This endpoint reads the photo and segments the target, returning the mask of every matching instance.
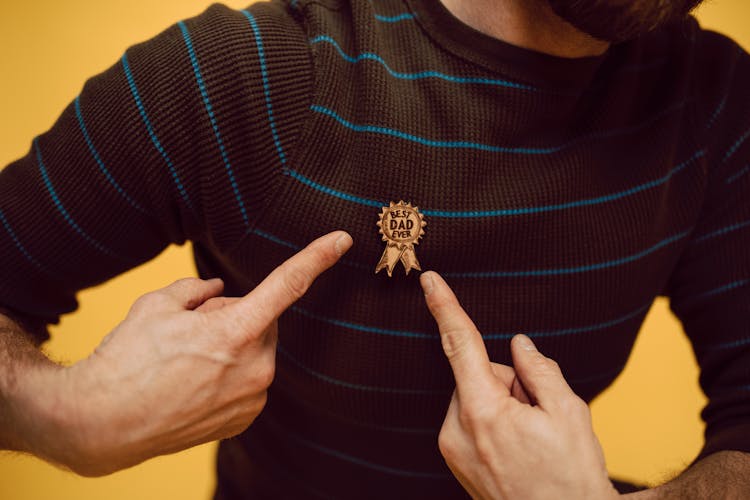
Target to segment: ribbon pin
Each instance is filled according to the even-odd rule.
[[[390,278],[397,262],[401,261],[405,269],[407,276],[412,268],[421,271],[413,246],[418,244],[419,240],[424,234],[424,228],[427,224],[424,220],[424,216],[420,214],[418,208],[402,200],[397,203],[391,202],[389,206],[383,207],[377,225],[382,236],[382,240],[386,242],[386,247],[375,269],[376,274],[385,267]]]

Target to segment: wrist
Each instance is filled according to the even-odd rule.
[[[51,404],[45,409],[56,414],[49,421],[52,432],[64,433],[67,437],[56,442],[57,447],[54,451],[59,458],[58,462],[79,475],[90,477],[97,477],[109,474],[136,464],[149,457],[143,455],[137,439],[132,438],[138,434],[132,427],[134,420],[120,405],[121,400],[117,397],[119,384],[111,379],[112,371],[94,355],[64,369],[56,400],[50,397]]]
[[[7,448],[17,451],[27,452],[46,459],[54,458],[51,450],[59,447],[56,442],[65,439],[68,434],[59,424],[66,419],[67,411],[64,399],[61,398],[59,389],[63,384],[64,368],[46,360],[13,367],[13,373],[6,378],[1,389],[4,402],[3,414],[10,431],[5,438]]]
[[[116,471],[120,467],[114,467],[110,451],[116,447],[115,443],[105,442],[105,438],[111,439],[113,435],[106,422],[111,419],[110,408],[106,399],[106,391],[102,390],[103,381],[86,359],[62,370],[58,375],[58,382],[53,391],[47,393],[46,403],[40,411],[46,416],[46,430],[60,438],[47,441],[47,450],[52,454],[51,459],[80,475],[90,477],[102,476]]]
[[[18,380],[8,394],[9,414],[16,430],[13,449],[29,453],[42,459],[86,476],[98,475],[90,465],[97,463],[98,454],[87,437],[95,423],[96,409],[87,408],[83,396],[86,392],[81,386],[76,367],[63,367],[50,361],[24,369],[22,380]]]

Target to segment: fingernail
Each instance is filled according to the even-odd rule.
[[[335,250],[340,257],[349,250],[353,243],[353,239],[348,233],[344,232],[335,242],[334,247],[335,245]]]
[[[432,291],[434,287],[434,281],[431,273],[427,272],[420,275],[420,282],[425,296],[429,295]]]
[[[517,337],[517,341],[522,349],[529,351],[535,351],[536,349],[535,345],[529,337],[523,334],[519,334],[515,337]]]

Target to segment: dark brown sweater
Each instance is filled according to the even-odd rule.
[[[288,4],[277,0],[236,11],[217,5],[130,49],[111,69],[91,79],[51,129],[34,140],[30,153],[0,173],[0,305],[44,338],[46,325],[76,308],[75,293],[150,259],[171,243],[193,242],[200,276],[225,278],[228,294],[242,295],[312,238],[334,229],[349,230],[356,243],[346,259],[319,279],[305,297],[280,318],[277,372],[265,410],[245,434],[221,444],[218,459],[219,495],[223,498],[460,498],[466,496],[441,459],[436,437],[455,384],[414,273],[373,273],[384,248],[376,224],[381,206],[402,199],[418,206],[429,223],[416,253],[423,267],[443,273],[482,332],[492,361],[510,363],[508,339],[516,332],[528,333],[559,364],[573,389],[588,402],[612,382],[625,364],[642,321],[656,296],[666,296],[694,346],[708,403],[705,454],[727,449],[750,451],[750,105],[750,57],[728,38],[701,30],[693,19],[613,47],[600,57],[563,59],[511,46],[466,27],[437,2],[422,0],[302,0]]]

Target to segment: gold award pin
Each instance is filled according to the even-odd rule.
[[[375,269],[376,274],[385,267],[390,278],[397,262],[401,261],[405,268],[407,276],[412,268],[422,271],[413,248],[418,244],[420,239],[424,234],[424,228],[427,224],[424,220],[424,216],[419,212],[418,208],[402,200],[397,203],[391,202],[389,206],[383,207],[377,225],[382,236],[382,240],[386,242],[386,247]]]

